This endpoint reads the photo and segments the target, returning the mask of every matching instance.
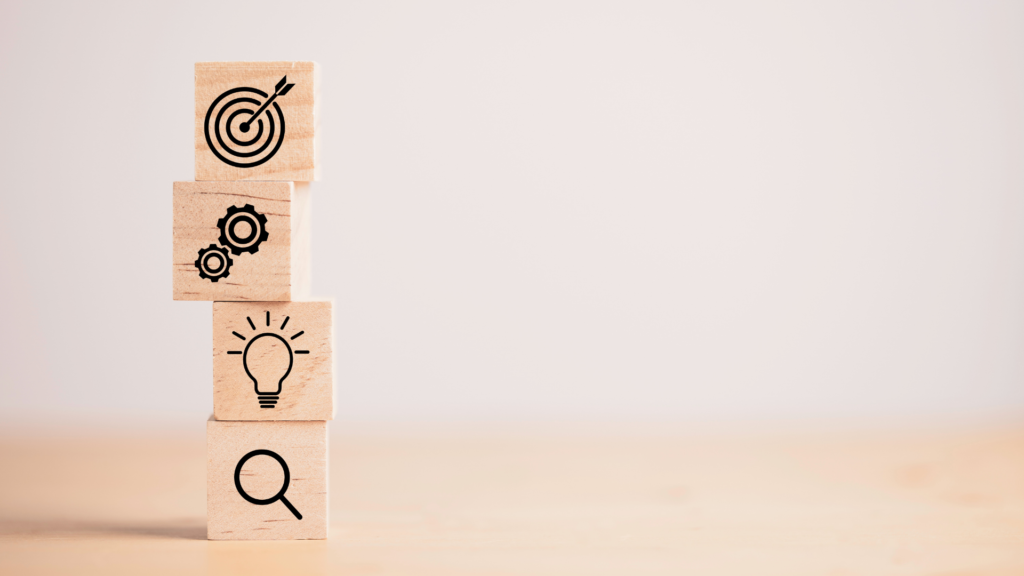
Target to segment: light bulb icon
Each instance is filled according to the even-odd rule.
[[[293,365],[293,352],[285,339],[274,333],[262,333],[250,340],[245,347],[243,354],[243,366],[247,374],[252,381],[261,407],[274,408],[279,400],[284,381],[290,373]]]
[[[289,341],[293,341],[303,335],[303,330],[286,339],[275,331],[264,331],[248,339],[236,331],[231,333],[247,343],[243,351],[227,351],[230,355],[242,355],[242,362],[246,375],[252,380],[259,404],[261,409],[274,409],[280,399],[285,381],[291,373],[294,363],[294,354],[309,354],[309,350],[293,350]],[[291,317],[286,317],[279,330],[283,331]],[[270,328],[270,312],[266,311],[266,326]],[[253,331],[257,330],[251,318],[246,318]]]

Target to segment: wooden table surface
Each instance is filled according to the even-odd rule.
[[[328,541],[268,542],[209,542],[205,540],[205,445],[200,421],[194,433],[176,435],[56,433],[44,438],[8,433],[0,437],[0,574],[213,574],[522,575],[755,574],[761,575],[920,574],[939,575],[1024,574],[1024,427],[1004,427],[858,432],[735,432],[518,429],[363,429],[334,426],[331,439],[331,535]]]

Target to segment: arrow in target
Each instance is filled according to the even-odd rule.
[[[263,112],[277,97],[286,95],[295,84],[287,84],[287,75],[279,81],[275,87],[275,92],[259,109],[256,113],[251,116],[249,121],[244,122],[239,126],[242,132],[248,132],[251,122],[259,118]]]

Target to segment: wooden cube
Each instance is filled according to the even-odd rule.
[[[213,307],[213,373],[214,417],[218,420],[250,421],[259,420],[331,420],[334,416],[332,303],[328,301],[310,302],[214,302]]]
[[[210,418],[207,429],[207,496],[208,540],[253,540],[326,539],[328,530],[327,463],[327,422],[221,422]]]
[[[173,296],[175,300],[264,301],[286,301],[307,296],[309,287],[309,185],[286,182],[175,182],[173,196]]]
[[[195,64],[195,179],[201,181],[275,180],[280,181],[313,181],[319,179],[318,144],[319,69],[315,62],[203,62]]]

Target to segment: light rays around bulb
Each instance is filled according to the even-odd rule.
[[[251,318],[246,316],[246,320],[253,331],[257,331],[257,328]],[[299,332],[291,336],[288,340],[295,340],[306,333],[301,329]],[[290,319],[290,316],[286,316],[279,329],[277,329],[283,331],[287,325]],[[270,315],[270,311],[266,311],[265,316],[265,322],[267,327],[270,327],[270,323],[271,319]],[[232,331],[232,334],[243,341],[247,341],[246,337],[236,331]],[[310,354],[310,350],[293,350],[293,354],[301,354],[306,355]],[[243,351],[239,350],[231,350],[226,353],[232,355],[239,355],[243,354]]]

